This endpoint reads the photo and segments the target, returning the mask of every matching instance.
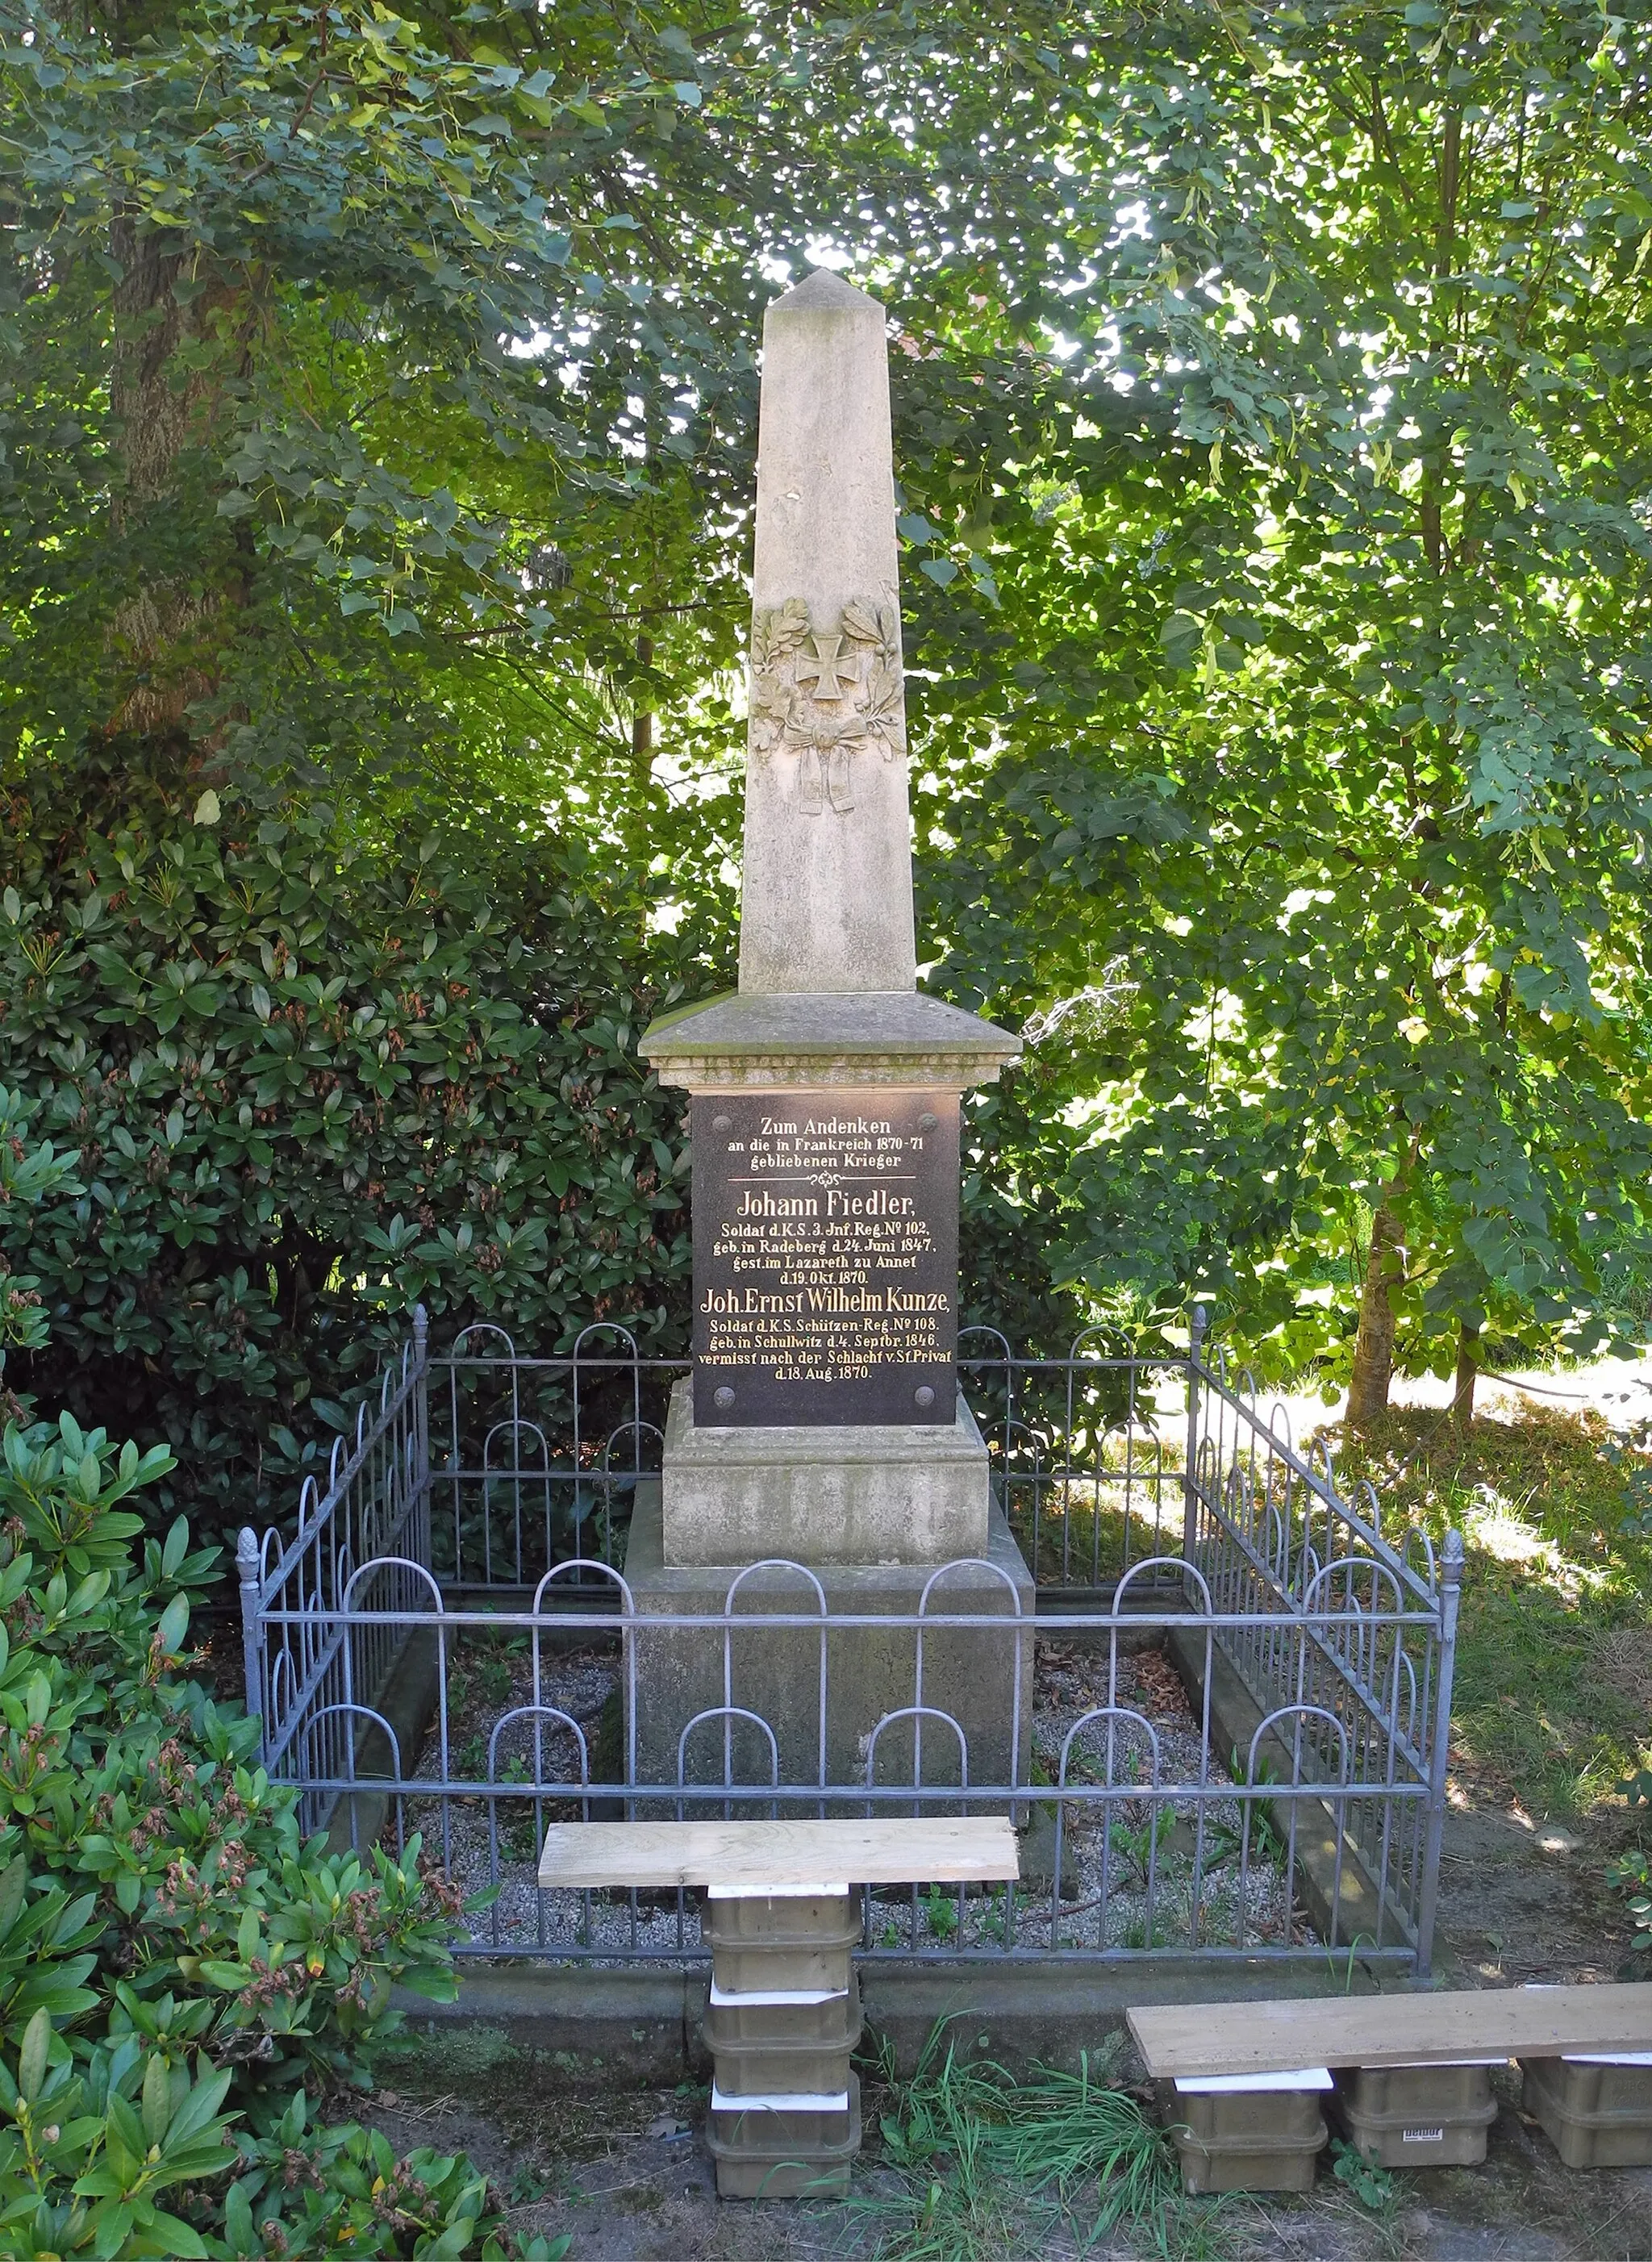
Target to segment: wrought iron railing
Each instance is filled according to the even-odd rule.
[[[943,1567],[912,1610],[846,1613],[799,1564],[732,1575],[720,1612],[667,1612],[639,1606],[621,1570],[630,1510],[658,1471],[666,1394],[687,1363],[643,1359],[622,1329],[588,1329],[565,1358],[523,1359],[500,1329],[472,1329],[432,1356],[422,1322],[321,1487],[307,1486],[292,1539],[242,1532],[240,1555],[249,1702],[263,1714],[265,1764],[300,1789],[308,1820],[350,1836],[416,1830],[463,1882],[500,1889],[462,1952],[624,1960],[703,1955],[691,1898],[541,1892],[532,1860],[547,1820],[596,1814],[1007,1811],[1028,1830],[1021,1889],[869,1893],[864,1947],[869,1956],[1122,1957],[1160,1950],[1273,1958],[1345,1954],[1425,1971],[1432,1949],[1461,1547],[1452,1533],[1439,1560],[1422,1531],[1389,1532],[1369,1486],[1345,1495],[1324,1452],[1305,1455],[1199,1336],[1179,1359],[1092,1356],[1083,1338],[1066,1360],[1022,1360],[984,1329],[961,1345],[960,1377],[990,1446],[997,1497],[1038,1581],[1036,1611],[989,1565]],[[828,1763],[840,1639],[872,1624],[907,1680],[850,1769]],[[1003,1652],[1013,1718],[985,1743],[934,1700],[934,1661],[959,1641]],[[669,1751],[638,1728],[638,1675],[670,1644],[691,1646],[716,1686]],[[788,1679],[819,1693],[815,1744],[742,1699],[742,1660],[790,1644]]]
[[[618,1561],[636,1483],[657,1473],[670,1387],[690,1372],[689,1360],[641,1357],[623,1325],[600,1322],[583,1329],[568,1353],[554,1358],[523,1357],[505,1329],[487,1323],[466,1329],[446,1353],[429,1358],[433,1567],[451,1594],[530,1588],[559,1561]],[[1184,1389],[1183,1363],[1096,1354],[1082,1336],[1064,1360],[1021,1360],[998,1330],[979,1325],[962,1331],[959,1374],[990,1446],[1008,1521],[1042,1584],[1088,1592],[1179,1543],[1184,1484],[1180,1423],[1167,1432],[1159,1400]]]

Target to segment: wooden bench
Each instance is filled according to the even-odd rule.
[[[1571,2165],[1652,2163],[1652,1985],[1608,1985],[1132,2008],[1128,2021],[1151,2078],[1174,2091],[1173,2109],[1192,2120],[1176,2133],[1189,2189],[1304,2187],[1324,2125],[1313,2138],[1307,2098],[1327,2088],[1334,2069],[1338,2108],[1360,2150],[1388,2165],[1466,2165],[1484,2158],[1486,2129],[1495,2114],[1489,2071],[1513,2057],[1525,2071],[1526,2100]],[[1616,2068],[1611,2096],[1599,2102],[1603,2077],[1567,2069]]]
[[[846,1893],[850,1884],[1006,1882],[1019,1877],[1017,1841],[1006,1817],[812,1821],[571,1823],[548,1828],[537,1875],[541,1887],[598,1889],[702,1887],[763,1898],[799,1891]]]
[[[1152,2078],[1276,2072],[1307,2064],[1390,2066],[1445,2062],[1488,2054],[1497,2058],[1561,2057],[1581,2052],[1638,2051],[1652,2048],[1652,1985],[1626,1984],[1142,2007],[1128,2013],[1129,2028]]]
[[[548,1829],[537,1873],[542,1888],[611,1890],[704,1887],[709,1896],[703,1927],[712,1949],[712,1986],[704,2031],[714,2065],[709,2137],[723,2197],[827,2197],[845,2194],[860,2137],[858,2086],[849,2061],[860,2032],[859,1995],[851,1959],[860,1925],[850,1887],[891,1883],[1006,1883],[1019,1876],[1017,1842],[1007,1817],[825,1821],[569,1823]]]

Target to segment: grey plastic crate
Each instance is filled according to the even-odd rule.
[[[855,1898],[846,1895],[749,1897],[708,1898],[703,1912],[703,1930],[713,1945],[786,1947],[859,1938],[861,1927]]]
[[[1643,2166],[1652,2165],[1652,2064],[1574,2058],[1521,2059],[1524,2107],[1539,2120],[1564,2164],[1574,2168]]]
[[[841,1992],[849,1985],[851,1951],[861,1939],[860,1916],[850,1896],[801,1898],[743,1899],[708,1902],[703,1916],[703,1932],[712,1948],[713,1977],[721,1992],[741,1993],[824,1990]]]
[[[713,1951],[712,1977],[723,1993],[743,1993],[812,1990],[846,1991],[852,1971],[849,1945],[824,1947],[718,1949]]]
[[[772,2094],[818,2095],[836,2093],[847,2088],[853,2046],[847,2044],[835,2048],[810,2044],[790,2047],[770,2044],[737,2051],[718,2051],[714,2057],[714,2073],[720,2089],[731,2095]]]
[[[859,2083],[852,2071],[848,2079],[848,2109],[833,2113],[785,2111],[712,2111],[707,2141],[716,2163],[718,2196],[725,2198],[762,2199],[834,2198],[847,2195],[854,2159],[860,2147],[862,2134]]]
[[[859,2031],[861,1999],[858,1975],[851,1967],[847,1989],[799,1991],[814,2000],[774,2001],[761,1995],[735,1994],[708,2001],[703,2030],[708,2047],[745,2047],[808,2035],[826,2042]]]
[[[1336,2073],[1336,2105],[1351,2142],[1368,2159],[1389,2168],[1475,2165],[1485,2159],[1488,2131],[1498,2108],[1489,2086],[1491,2065],[1466,2064],[1343,2069]]]
[[[1191,2194],[1248,2190],[1308,2191],[1313,2187],[1318,2154],[1329,2135],[1320,2107],[1318,2089],[1266,2089],[1186,2093],[1167,2084],[1160,2086],[1161,2107],[1179,2156],[1185,2189]]]
[[[816,2005],[767,2005],[737,2001],[709,2005],[702,2035],[713,2058],[718,2088],[730,2094],[778,2093],[832,2093],[847,2086],[850,2057],[862,2029],[858,1982],[846,1993]]]

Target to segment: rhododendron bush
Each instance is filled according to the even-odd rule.
[[[329,1853],[325,1837],[303,1838],[293,1793],[256,1765],[257,1724],[191,1678],[190,1607],[214,1571],[217,1549],[192,1550],[182,1518],[162,1538],[141,1538],[143,1517],[124,1503],[172,1466],[166,1448],[119,1447],[64,1415],[57,1423],[7,1424],[0,1465],[0,2246],[7,2254],[249,2258],[319,2252],[505,2256],[515,2251],[490,2215],[486,2179],[467,2161],[417,2151],[399,2163],[382,2137],[355,2125],[314,2126],[311,2105],[366,2085],[370,2043],[390,2026],[393,1985],[450,1999],[455,1988],[446,1943],[463,1901],[412,1838],[400,1852]]]

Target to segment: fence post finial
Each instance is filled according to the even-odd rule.
[[[239,1532],[236,1552],[242,1616],[244,1677],[248,1713],[260,1718],[260,1748],[262,1756],[267,1732],[262,1689],[262,1643],[259,1620],[260,1552],[257,1536],[250,1526],[243,1526]]]

